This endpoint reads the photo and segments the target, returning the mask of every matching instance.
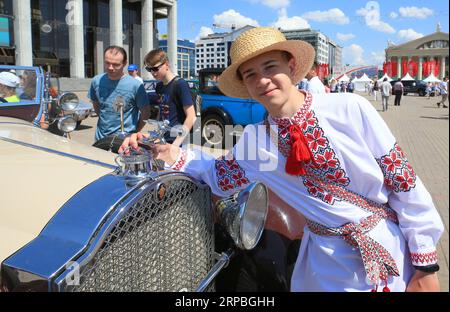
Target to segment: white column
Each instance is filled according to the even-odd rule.
[[[142,26],[141,30],[142,34],[142,51],[141,60],[142,60],[141,64],[143,64],[143,59],[147,53],[154,49],[154,30],[153,7],[153,0],[142,0]],[[144,69],[142,69],[142,79],[151,79],[152,75]]]
[[[33,66],[32,45],[31,20],[31,9],[30,0],[15,0],[13,2],[14,26],[15,55],[16,65],[21,66]]]
[[[66,21],[69,27],[69,39],[70,61],[70,74],[71,78],[85,78],[85,71],[84,48],[84,39],[83,16],[83,0],[74,0],[68,2],[66,7],[69,11],[68,17]]]
[[[417,78],[418,80],[422,80],[423,76],[422,78],[423,64],[423,57],[419,57],[418,73],[418,77]]]
[[[440,73],[440,79],[443,79],[445,76],[445,56],[441,56],[441,60]]]
[[[401,62],[402,64],[402,57],[397,57],[397,76],[398,78],[402,78],[402,72],[401,70],[402,66]]]
[[[110,0],[110,45],[114,45],[122,47],[123,45],[123,33],[122,4],[122,0]]]
[[[177,0],[174,0],[172,6],[168,8],[168,55],[173,73],[176,74],[178,73],[177,54]]]

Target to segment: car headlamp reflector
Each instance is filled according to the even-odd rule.
[[[58,120],[58,129],[63,132],[65,133],[69,133],[75,130],[77,125],[77,124],[76,120],[73,117],[69,116],[65,116],[67,117],[63,117]]]

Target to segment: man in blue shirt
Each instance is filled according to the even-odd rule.
[[[105,73],[95,76],[92,81],[88,96],[92,102],[98,118],[95,140],[97,141],[107,136],[121,131],[121,114],[114,109],[114,103],[121,97],[124,103],[123,109],[124,115],[124,132],[131,133],[139,131],[145,126],[145,121],[150,117],[150,109],[146,92],[143,85],[139,81],[124,73],[124,69],[127,63],[127,52],[121,47],[115,46],[111,46],[105,49],[104,56],[104,63]]]
[[[184,80],[174,75],[170,68],[169,60],[165,52],[159,48],[151,51],[145,56],[144,61],[145,67],[159,82],[156,87],[156,92],[159,96],[160,119],[169,121],[171,127],[182,125],[183,129],[183,134],[178,136],[174,133],[166,135],[165,140],[169,143],[179,146],[183,143],[184,139],[193,127],[196,120],[196,115],[193,100],[188,83]]]

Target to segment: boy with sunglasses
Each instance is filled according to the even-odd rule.
[[[186,81],[176,76],[170,68],[169,60],[165,52],[160,49],[156,49],[149,52],[144,59],[145,69],[151,73],[155,79],[160,81],[156,86],[156,92],[159,96],[159,100],[158,104],[160,111],[160,119],[169,121],[171,127],[182,125],[183,131],[182,135],[168,133],[165,138],[167,142],[177,146],[181,146],[185,137],[189,134],[196,120],[194,105],[190,91],[189,86]]]
[[[222,73],[218,86],[224,94],[234,97],[255,99],[265,106],[269,114],[265,121],[256,126],[247,126],[241,138],[226,158],[214,159],[196,150],[185,151],[171,144],[153,146],[154,157],[165,161],[171,168],[183,171],[207,183],[215,194],[225,196],[245,187],[254,179],[264,183],[306,218],[306,226],[291,281],[291,291],[439,291],[436,245],[445,228],[428,192],[413,170],[404,153],[381,117],[367,100],[355,94],[313,94],[298,90],[295,85],[303,78],[312,66],[315,55],[314,48],[304,41],[287,40],[280,31],[270,28],[255,28],[241,34],[231,46],[232,64]],[[129,146],[138,150],[138,142],[145,134],[137,133],[126,139],[120,149],[121,153]]]

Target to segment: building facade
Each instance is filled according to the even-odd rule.
[[[432,73],[439,78],[448,77],[449,73],[449,33],[443,33],[438,25],[435,33],[423,37],[400,45],[389,44],[389,47],[385,50],[386,58],[384,71],[389,75],[395,78],[401,78],[408,73],[415,78],[420,80]]]
[[[320,64],[329,64],[330,73],[333,73],[333,68],[338,67],[342,65],[342,47],[339,46],[325,35],[318,31],[310,29],[300,29],[296,30],[282,31],[288,40],[301,40],[305,41],[309,43],[314,47],[316,54],[315,61]]]
[[[221,33],[215,33],[207,36],[196,41],[195,46],[195,73],[198,77],[198,70],[206,68],[226,68],[231,62],[229,55],[232,42],[243,32],[255,27],[251,26],[246,26],[235,30],[234,28],[231,32]]]
[[[195,43],[188,40],[177,40],[177,60],[178,76],[179,76],[185,79],[192,79],[196,76],[195,67]],[[159,40],[159,47],[167,53],[168,49],[168,40]]]
[[[103,72],[103,50],[110,45],[123,46],[128,53],[129,63],[134,63],[142,68],[142,60],[146,53],[158,46],[158,39],[157,21],[161,19],[167,19],[168,39],[167,49],[170,59],[177,59],[177,0],[0,0],[0,15],[6,17],[10,17],[11,22],[10,29],[12,40],[10,46],[0,46],[0,64],[6,64],[46,66],[49,70],[63,77],[83,78],[90,77]],[[173,62],[173,69],[177,73],[177,62]],[[141,73],[146,78],[150,77],[145,71]]]

